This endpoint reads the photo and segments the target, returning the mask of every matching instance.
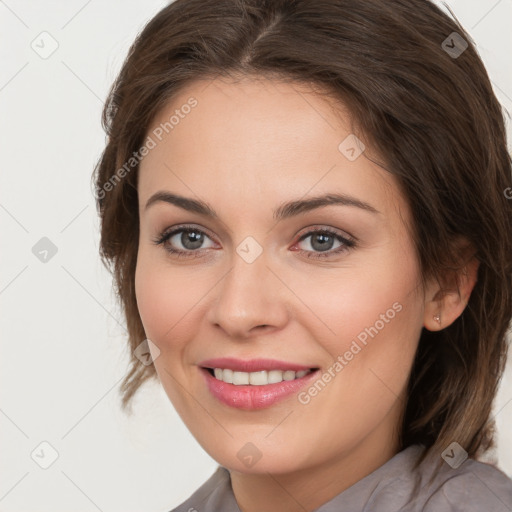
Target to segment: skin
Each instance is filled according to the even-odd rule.
[[[242,512],[314,510],[386,462],[400,450],[397,434],[406,398],[405,390],[421,330],[445,328],[462,313],[476,278],[476,264],[469,264],[458,294],[454,289],[441,296],[437,281],[421,289],[419,264],[408,227],[412,224],[410,210],[392,175],[369,160],[371,148],[351,162],[337,147],[352,131],[349,112],[307,87],[248,76],[237,83],[226,79],[193,82],[156,116],[148,135],[193,96],[199,102],[142,160],[139,177],[140,234],[136,275],[136,297],[146,335],[160,351],[152,350],[157,374],[171,402],[201,446],[218,462],[230,470],[233,491]],[[245,411],[224,405],[209,393],[197,363],[208,358],[228,356],[244,359],[273,358],[327,370],[363,330],[373,325],[397,302],[402,308],[307,405],[299,402],[296,394],[262,411]],[[347,205],[329,205],[276,222],[271,211],[285,202],[333,192],[348,194],[375,207],[378,213]],[[198,257],[179,258],[154,241],[166,230],[185,222],[206,233]],[[145,209],[147,200],[159,190],[205,201],[219,214],[216,220],[159,200]],[[308,258],[322,253],[310,238],[298,240],[313,229],[332,228],[341,236],[357,238],[356,245],[336,255],[340,243],[335,237],[329,246],[329,258]],[[248,235],[259,243],[263,252],[250,264],[235,251]],[[262,455],[255,465],[247,467],[236,455],[250,441]],[[186,251],[179,233],[166,246]],[[432,318],[440,312],[441,325]]]

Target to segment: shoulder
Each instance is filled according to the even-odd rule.
[[[364,508],[364,512],[437,512],[512,512],[512,480],[496,466],[469,458],[457,467],[453,467],[435,453],[424,454],[425,447],[418,445],[411,445],[374,473],[374,483],[368,476],[359,483],[370,488],[370,496]],[[420,455],[426,455],[421,463],[417,464]]]
[[[424,504],[423,512],[508,512],[512,511],[512,480],[503,472],[495,466],[468,458],[458,469],[453,469],[446,466],[440,471],[435,480],[433,491]]]

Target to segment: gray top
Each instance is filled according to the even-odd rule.
[[[436,472],[432,485],[428,481],[436,468],[432,459],[425,459],[416,471],[412,470],[413,463],[425,448],[420,445],[412,445],[397,454],[380,467],[315,510],[317,512],[512,512],[512,480],[496,467],[473,459],[468,459],[455,469],[443,461],[440,471]],[[231,487],[230,472],[224,467],[219,465],[213,475],[183,503],[170,512],[240,512]]]

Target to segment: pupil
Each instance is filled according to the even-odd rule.
[[[202,245],[204,234],[193,231],[187,231],[182,233],[181,239],[181,243],[182,243],[184,247],[191,250],[199,248]]]
[[[332,246],[333,238],[331,235],[325,234],[317,234],[317,235],[313,237],[312,243],[312,247],[316,250],[324,251],[330,249]],[[320,244],[316,245],[317,241],[319,241],[321,240]],[[329,245],[329,238],[331,243]]]

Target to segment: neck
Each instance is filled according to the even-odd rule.
[[[264,510],[268,512],[312,512],[381,466],[399,452],[398,436],[389,436],[384,444],[381,431],[376,436],[370,435],[348,452],[334,457],[330,460],[319,465],[285,473],[276,473],[248,474],[230,470],[232,489],[241,512],[254,512]]]

